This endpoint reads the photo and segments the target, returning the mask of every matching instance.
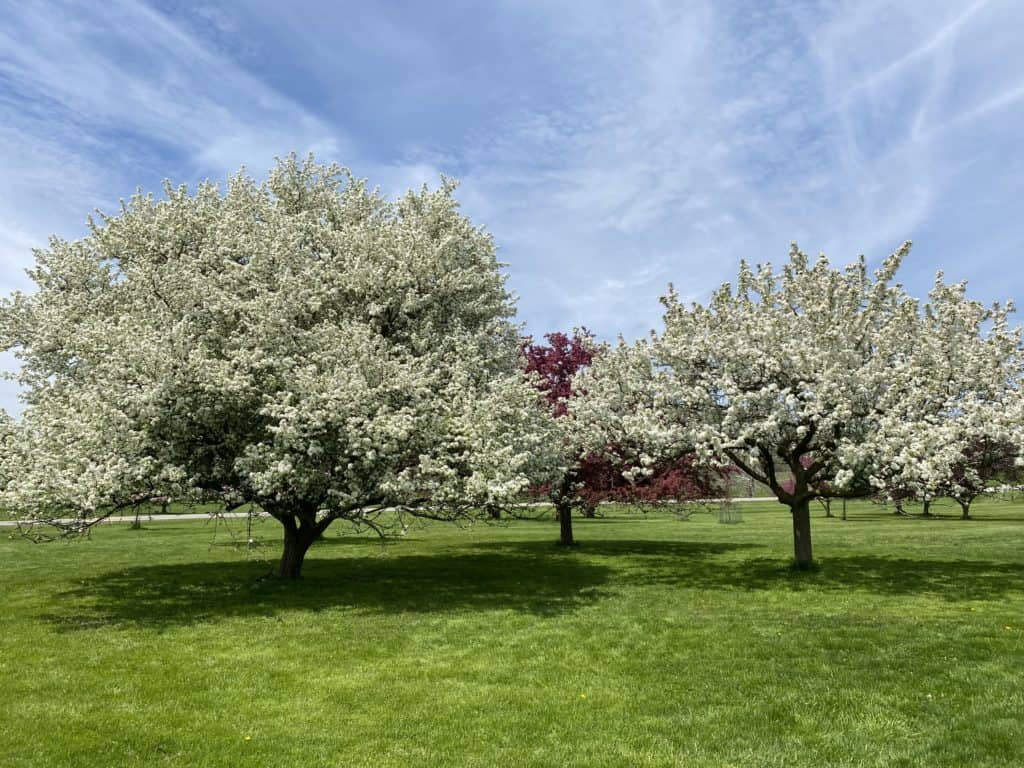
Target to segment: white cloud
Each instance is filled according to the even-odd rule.
[[[659,322],[658,297],[671,280],[683,294],[699,299],[734,274],[738,259],[780,261],[792,239],[841,263],[863,252],[877,261],[909,237],[921,242],[907,266],[912,280],[941,266],[986,290],[1021,290],[1024,280],[1015,268],[1024,239],[1017,209],[1024,192],[1024,165],[1016,148],[1024,118],[1024,54],[1017,38],[1024,11],[1014,0],[775,2],[503,2],[486,10],[353,8],[341,14],[329,3],[313,4],[303,18],[289,6],[248,0],[246,10],[227,15],[210,6],[164,15],[137,1],[94,5],[12,6],[0,38],[0,157],[8,184],[0,192],[0,250],[6,288],[19,284],[15,269],[48,232],[75,235],[88,212],[165,175],[222,177],[244,163],[260,175],[273,156],[292,149],[343,162],[389,195],[438,181],[441,171],[461,178],[460,200],[471,217],[494,233],[532,333],[586,324],[604,336],[641,334]]]
[[[631,4],[627,11],[603,5],[532,4],[533,23],[547,26],[551,60],[562,64],[577,87],[557,109],[526,109],[506,122],[506,130],[464,150],[464,200],[497,233],[534,333],[584,322],[603,333],[640,333],[658,320],[656,297],[669,279],[700,296],[734,274],[738,259],[781,261],[792,238],[809,251],[825,250],[837,262],[850,261],[861,252],[878,261],[904,241],[932,231],[948,196],[963,181],[961,168],[979,148],[940,139],[938,132],[951,119],[956,127],[1018,104],[1020,79],[991,92],[1007,61],[1020,74],[1021,53],[1005,49],[1011,25],[997,14],[1022,15],[992,3],[864,3],[857,1],[794,14],[790,5],[697,3],[670,10],[658,3]],[[913,256],[937,268],[946,254],[918,251]],[[967,71],[975,75],[969,91],[955,89]]]
[[[302,106],[280,94],[143,3],[123,0],[100,4],[19,4],[6,10],[0,38],[0,154],[6,184],[0,192],[0,290],[29,287],[22,270],[32,263],[30,248],[44,246],[50,233],[73,238],[83,234],[86,217],[96,208],[110,211],[139,184],[179,173],[175,182],[224,177],[244,164],[262,173],[274,156],[293,150],[338,155],[348,138]],[[9,382],[0,389],[0,404],[17,411]]]

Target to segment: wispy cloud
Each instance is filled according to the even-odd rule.
[[[506,245],[528,318],[543,325],[587,322],[603,333],[639,334],[658,320],[656,297],[670,279],[699,295],[734,273],[736,259],[779,260],[791,238],[844,262],[863,252],[877,261],[907,238],[921,239],[916,271],[931,272],[943,263],[958,272],[960,254],[935,234],[966,179],[964,167],[998,160],[998,149],[979,146],[971,136],[949,136],[948,130],[1016,106],[1020,93],[1016,84],[965,108],[992,87],[992,77],[978,77],[1007,67],[1023,72],[1021,53],[1004,51],[1009,27],[997,14],[1023,16],[995,3],[904,4],[851,2],[794,13],[790,4],[692,4],[669,11],[657,3],[631,5],[627,14],[589,5],[534,6],[537,24],[549,26],[550,60],[562,62],[579,86],[558,110],[525,110],[503,133],[468,151],[470,203],[482,212]],[[1002,227],[1020,227],[1010,214],[1014,177],[1003,174]],[[957,85],[968,72],[978,80],[968,93]],[[989,226],[987,215],[965,225],[976,232]]]
[[[44,246],[50,233],[73,237],[83,233],[86,216],[95,208],[110,210],[139,184],[152,188],[166,175],[181,181],[223,177],[245,163],[263,170],[274,156],[293,149],[316,151],[328,157],[344,152],[344,132],[323,122],[307,109],[281,95],[144,4],[125,0],[86,7],[73,3],[0,5],[0,156],[6,181],[0,192],[0,290],[28,287],[22,270],[32,262],[31,248]],[[17,411],[10,384],[0,388],[0,405]]]
[[[333,154],[345,149],[339,135],[301,106],[284,97],[199,42],[165,17],[142,3],[120,0],[92,7],[88,14],[77,4],[44,7],[25,4],[0,33],[0,44],[5,52],[4,73],[26,96],[39,95],[61,111],[61,117],[86,129],[115,153],[124,134],[149,144],[163,144],[173,154],[193,163],[196,170],[226,173],[253,159],[264,164],[285,145],[301,150],[312,148]]]
[[[1016,31],[1024,22],[1024,7],[1013,0],[846,0],[804,3],[695,0],[690,3],[514,0],[493,4],[353,5],[341,12],[329,0],[310,0],[301,16],[286,4],[243,0],[229,13],[213,3],[122,0],[88,7],[70,0],[42,5],[0,2],[0,155],[6,182],[0,193],[0,289],[25,286],[17,271],[49,233],[77,236],[89,211],[167,176],[182,181],[222,177],[244,163],[260,174],[276,154],[307,150],[346,164],[390,194],[436,181],[442,172],[463,179],[459,197],[470,216],[494,232],[531,333],[586,324],[603,336],[643,334],[660,320],[657,298],[669,282],[696,299],[733,275],[738,259],[779,261],[792,239],[843,262],[862,252],[878,260],[909,237],[918,243],[906,274],[912,288],[925,289],[936,267],[969,279],[982,297],[1022,293],[1024,278],[1017,267],[1024,244],[1018,201],[1024,197],[1024,155],[1017,150],[1024,121],[1024,55]]]

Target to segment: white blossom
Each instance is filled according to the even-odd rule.
[[[0,308],[0,345],[21,357],[27,407],[4,458],[2,503],[22,514],[48,516],[55,509],[91,514],[155,494],[258,502],[287,527],[342,517],[367,519],[367,510],[409,505],[437,514],[478,504],[507,503],[526,487],[544,437],[532,424],[538,394],[518,372],[518,327],[491,237],[459,214],[451,181],[389,202],[338,166],[327,167],[290,157],[280,162],[263,184],[239,174],[223,190],[207,182],[193,193],[166,185],[164,200],[137,193],[116,216],[102,217],[82,241],[53,240],[36,254],[35,293],[10,296]]]
[[[771,488],[794,511],[797,562],[810,563],[809,500],[816,496],[865,495],[898,475],[926,484],[948,475],[970,435],[984,434],[1021,442],[1020,334],[1006,319],[1011,307],[984,307],[965,298],[963,284],[947,286],[940,276],[926,306],[906,294],[893,277],[909,250],[908,242],[870,275],[863,258],[842,270],[832,268],[824,255],[813,261],[793,245],[788,263],[777,273],[769,264],[753,268],[742,262],[736,283],[723,285],[706,305],[684,305],[672,288],[665,298],[665,328],[659,335],[596,361],[584,385],[593,396],[579,408],[602,429],[615,429],[658,450],[694,450],[707,461],[731,461]]]

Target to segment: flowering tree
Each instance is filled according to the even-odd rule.
[[[966,282],[946,284],[940,271],[936,278],[923,319],[927,329],[919,351],[922,367],[930,377],[931,398],[940,404],[936,424],[942,429],[934,441],[924,446],[927,461],[896,461],[903,482],[919,487],[923,497],[948,496],[960,505],[963,519],[969,519],[971,501],[983,492],[990,481],[1013,474],[1020,451],[1020,383],[1021,379],[1020,328],[1010,328],[1008,316],[1013,306],[987,306],[966,297]]]
[[[654,506],[703,499],[719,498],[728,495],[727,482],[732,473],[730,467],[716,467],[701,463],[693,453],[653,461],[645,467],[640,466],[636,455],[622,449],[620,445],[610,444],[600,451],[588,454],[580,464],[580,483],[576,492],[586,517],[600,503],[604,501]]]
[[[119,507],[157,496],[189,497],[235,505],[254,501],[284,526],[284,549],[277,575],[296,579],[308,548],[335,519],[348,519],[379,528],[394,510],[450,518],[478,506],[503,504],[523,491],[546,450],[546,420],[537,416],[537,392],[522,379],[513,306],[490,237],[459,214],[451,182],[388,202],[342,169],[288,157],[261,184],[239,174],[223,190],[206,182],[194,193],[167,185],[163,201],[139,193],[115,216],[101,218],[79,242],[52,240],[30,272],[38,291],[9,297],[0,307],[0,346],[18,353],[27,407],[3,461],[5,482],[0,503],[38,519],[72,514],[85,526]]]
[[[893,279],[909,248],[908,243],[870,275],[863,259],[842,270],[833,269],[823,256],[813,262],[794,246],[787,264],[776,274],[769,264],[753,269],[743,262],[735,287],[727,283],[714,293],[708,305],[685,306],[672,288],[665,299],[665,332],[596,363],[584,386],[608,403],[602,416],[650,444],[649,452],[696,450],[705,462],[731,462],[771,489],[792,514],[796,566],[809,567],[812,561],[809,503],[813,498],[862,496],[884,486],[884,476],[924,478],[946,476],[958,453],[948,441],[968,424],[984,424],[1008,435],[1020,426],[1019,335],[1007,327],[1007,307],[994,306],[978,315],[982,324],[963,324],[978,309],[958,291],[936,290],[924,310]],[[943,349],[955,340],[959,363],[953,370],[936,366]]]
[[[531,488],[531,495],[550,498],[560,525],[560,543],[565,546],[573,545],[572,507],[586,502],[580,492],[587,486],[587,482],[614,472],[608,464],[595,457],[591,458],[579,446],[572,419],[567,418],[569,400],[575,395],[572,383],[573,377],[590,364],[600,350],[589,331],[580,328],[570,336],[561,332],[545,334],[546,344],[539,344],[528,338],[522,348],[524,369],[529,374],[544,397],[555,430],[554,446],[558,453],[558,460],[544,480]]]
[[[11,465],[3,459],[15,452],[18,439],[18,428],[16,423],[4,409],[0,408],[0,489],[5,488],[10,480]],[[0,514],[6,511],[0,507]]]
[[[650,465],[638,473],[638,455],[627,442],[613,440],[612,434],[621,437],[621,433],[606,433],[597,423],[587,424],[580,420],[576,402],[590,398],[588,391],[574,388],[574,382],[607,348],[595,344],[592,334],[582,328],[571,335],[559,332],[545,334],[546,345],[528,340],[523,347],[524,366],[544,395],[558,435],[557,441],[560,457],[545,480],[531,489],[533,494],[550,498],[560,523],[560,544],[573,545],[572,510],[579,507],[588,518],[602,501],[645,503],[710,497],[719,490],[723,475],[720,471],[698,464],[693,455],[674,457]]]
[[[1022,471],[1017,463],[1020,455],[1020,447],[1011,441],[980,435],[961,449],[960,456],[952,465],[946,478],[929,489],[928,500],[934,496],[945,496],[954,500],[960,507],[962,520],[970,520],[970,508],[975,499],[993,487],[993,483],[1017,481]]]
[[[567,414],[569,400],[574,394],[572,377],[591,364],[593,357],[601,351],[590,331],[584,328],[575,330],[571,336],[562,332],[545,333],[546,344],[540,344],[528,338],[523,344],[522,349],[525,370],[538,376],[538,386],[555,416],[561,417]]]
[[[1020,454],[1018,446],[1008,442],[986,438],[976,440],[964,450],[964,461],[955,466],[950,478],[950,488],[945,492],[958,503],[961,508],[962,519],[970,519],[970,508],[973,500],[986,491],[993,481],[1019,478],[1019,469],[1016,463]]]

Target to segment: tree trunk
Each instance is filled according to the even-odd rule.
[[[957,500],[960,506],[962,511],[962,520],[970,520],[970,512],[971,500]]]
[[[841,519],[846,522],[847,518],[847,499],[843,497],[842,502],[842,508]]]
[[[810,518],[810,506],[808,498],[791,504],[793,523],[795,566],[801,570],[808,569],[813,565],[812,554]]]
[[[309,548],[320,535],[323,529],[315,523],[306,521],[299,524],[295,518],[281,520],[284,527],[284,547],[278,570],[276,574],[277,578],[291,580],[301,578],[301,572],[305,556]]]
[[[560,525],[560,544],[564,546],[571,546],[575,544],[573,536],[571,510],[572,512],[572,505],[565,501],[560,501],[555,504],[556,513],[558,517]]]
[[[582,511],[583,517],[591,519],[596,517],[596,504],[591,504],[587,503],[582,507]]]
[[[831,510],[831,498],[825,498],[821,500],[824,507],[826,517],[829,518],[835,517],[834,516]]]
[[[930,499],[923,499],[923,517],[933,517],[930,511],[930,507],[931,501]]]

